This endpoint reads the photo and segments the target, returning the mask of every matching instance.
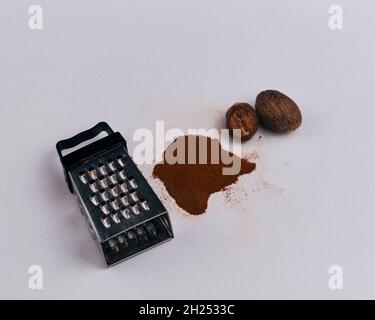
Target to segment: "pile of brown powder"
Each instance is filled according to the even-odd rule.
[[[239,176],[252,172],[257,166],[245,159],[241,159],[232,153],[222,149],[218,140],[207,137],[199,136],[183,136],[178,138],[164,151],[163,158],[163,162],[156,165],[153,171],[153,176],[160,179],[164,184],[170,196],[174,198],[178,206],[193,215],[200,215],[206,211],[210,195],[216,192],[223,191],[227,187],[236,182]],[[226,164],[228,156],[240,162],[241,165],[238,173],[234,175],[223,175],[223,168],[230,168],[232,164]],[[167,158],[171,155],[177,156],[176,146],[180,146],[184,144],[184,161],[174,164],[168,164]],[[214,145],[216,150],[220,150],[216,165],[210,152]],[[206,164],[200,164],[199,160],[201,157],[200,150],[205,152],[207,156],[207,160]],[[199,148],[204,140],[205,149]],[[196,141],[192,148],[191,141]],[[195,162],[191,160],[195,158]]]

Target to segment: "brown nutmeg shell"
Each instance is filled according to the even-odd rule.
[[[230,133],[233,137],[234,129],[239,129],[241,136],[241,141],[245,141],[249,140],[253,137],[256,132],[258,128],[258,120],[257,115],[255,110],[252,106],[247,103],[239,102],[230,107],[226,113],[226,123],[227,127],[230,131]]]
[[[255,106],[260,122],[265,126],[271,130],[278,133],[287,133],[296,130],[302,124],[302,114],[297,104],[290,98],[281,92],[274,90],[267,90],[260,93],[257,97]]]

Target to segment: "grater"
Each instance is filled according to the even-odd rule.
[[[92,236],[98,245],[108,267],[141,253],[174,237],[171,222],[167,211],[131,158],[128,153],[126,141],[119,132],[114,132],[106,122],[101,122],[92,128],[80,133],[69,139],[63,140],[57,143],[56,147],[64,170],[65,178],[71,193],[75,194],[82,214],[85,218]],[[103,132],[108,135],[79,149],[63,155],[64,150],[76,148],[80,145],[93,139]]]

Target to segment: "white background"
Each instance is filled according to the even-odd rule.
[[[1,2],[0,37],[0,176],[1,215],[0,232],[0,298],[139,298],[375,298],[375,271],[374,110],[373,104],[375,71],[374,44],[374,1],[337,1],[344,9],[344,30],[334,32],[328,28],[328,9],[335,1],[286,1],[158,0],[122,1],[32,1],[8,0]],[[74,198],[68,191],[55,149],[55,143],[104,120],[126,137],[131,151],[136,144],[131,138],[135,130],[142,127],[154,130],[155,120],[165,120],[167,128],[222,128],[224,112],[235,101],[246,101],[254,105],[256,94],[265,89],[278,89],[289,95],[300,105],[303,115],[303,126],[292,134],[280,136],[261,130],[253,140],[243,145],[244,154],[256,153],[257,171],[247,176],[243,176],[234,188],[235,198],[227,202],[221,192],[211,197],[207,213],[199,217],[188,216],[169,199],[162,184],[149,178],[170,212],[176,239],[111,269],[106,268],[81,216]],[[28,7],[39,3],[44,9],[44,31],[31,31],[28,26]],[[334,292],[328,288],[328,268],[336,263],[344,268],[344,290]],[[33,291],[28,288],[28,267],[34,264],[42,265],[44,272],[44,289]],[[149,177],[153,166],[141,166],[142,171]]]

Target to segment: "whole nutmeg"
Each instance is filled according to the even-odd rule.
[[[226,113],[226,121],[227,127],[230,131],[230,133],[232,136],[237,133],[233,129],[239,129],[240,131],[241,141],[245,141],[251,139],[257,131],[258,127],[258,119],[254,108],[250,105],[246,103],[240,102],[234,104]]]
[[[278,133],[286,133],[297,129],[302,124],[302,117],[300,109],[293,100],[281,92],[274,90],[267,90],[260,93],[257,97],[255,106],[260,122],[265,126],[271,130]]]

